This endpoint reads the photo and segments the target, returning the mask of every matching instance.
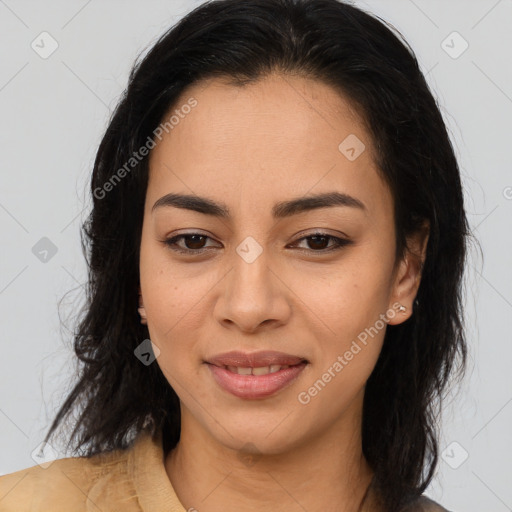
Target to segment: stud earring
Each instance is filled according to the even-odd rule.
[[[407,308],[404,305],[400,304],[400,306],[398,310],[400,311],[398,312],[405,312]]]

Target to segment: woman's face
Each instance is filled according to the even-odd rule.
[[[248,443],[261,453],[280,453],[331,432],[351,432],[359,428],[364,386],[377,361],[385,333],[385,321],[394,325],[408,318],[419,282],[413,264],[401,262],[394,276],[395,237],[392,196],[375,169],[371,139],[348,102],[326,84],[298,77],[274,75],[240,89],[217,78],[191,86],[172,110],[177,114],[150,155],[150,173],[145,206],[140,259],[140,282],[151,340],[161,351],[156,361],[181,400],[183,430],[193,430],[236,450]],[[168,194],[192,196],[187,199],[164,199]],[[408,307],[405,314],[397,310],[397,301]],[[326,193],[328,199],[305,200]],[[223,358],[219,356],[235,351],[243,353]],[[175,238],[170,246],[164,241]]]

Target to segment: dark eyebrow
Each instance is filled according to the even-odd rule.
[[[356,208],[366,212],[367,210],[364,204],[359,200],[347,194],[336,192],[331,192],[314,195],[305,196],[276,203],[272,209],[272,213],[273,217],[279,219],[289,217],[297,214],[316,209],[329,207],[342,206]],[[156,201],[152,208],[152,212],[156,209],[164,206],[192,210],[200,213],[225,219],[229,219],[231,216],[229,209],[225,204],[216,202],[210,199],[193,195],[169,193]]]

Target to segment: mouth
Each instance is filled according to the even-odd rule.
[[[293,366],[305,362],[309,362],[304,357],[273,351],[262,351],[249,353],[237,351],[233,351],[216,355],[206,360],[205,362],[220,367],[249,368],[261,368],[283,366]]]
[[[223,390],[237,397],[247,399],[259,399],[266,398],[275,394],[283,389],[296,379],[309,363],[306,358],[272,351],[252,353],[232,352],[214,356],[205,362],[208,366],[215,381]]]
[[[256,376],[269,374],[276,373],[280,371],[296,365],[282,365],[277,364],[273,365],[260,367],[256,367],[230,366],[231,365],[219,367],[225,369],[233,373],[240,375],[256,375]]]

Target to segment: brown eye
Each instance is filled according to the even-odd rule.
[[[327,253],[328,252],[337,250],[353,242],[350,240],[341,238],[330,235],[326,233],[315,233],[300,239],[295,243],[297,244],[303,241],[307,241],[307,247],[304,249],[309,252]],[[328,242],[332,240],[332,244],[330,246]]]
[[[199,254],[213,247],[205,245],[206,241],[212,238],[199,233],[186,233],[164,240],[165,245],[174,251],[186,254]],[[301,249],[311,253],[326,253],[340,249],[344,246],[351,244],[352,241],[333,236],[325,233],[315,233],[300,239],[294,244],[296,245],[304,241],[307,243],[307,247]],[[182,241],[182,244],[177,243]]]
[[[212,246],[205,246],[206,241],[211,237],[198,233],[191,233],[189,234],[181,234],[171,238],[165,240],[164,243],[172,249],[178,252],[187,253],[191,254],[194,253],[200,253],[204,250],[208,249]],[[177,243],[179,241],[183,241],[184,246]]]
[[[318,250],[318,249],[322,250],[328,247],[329,243],[329,238],[331,237],[323,236],[312,236],[307,238],[307,240],[309,240],[308,244],[310,248]]]
[[[182,237],[184,241],[187,249],[199,249],[204,248],[204,244],[207,237],[202,235],[186,235]]]

